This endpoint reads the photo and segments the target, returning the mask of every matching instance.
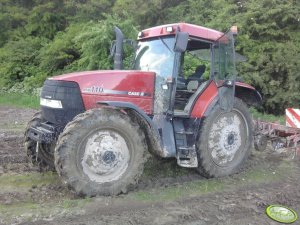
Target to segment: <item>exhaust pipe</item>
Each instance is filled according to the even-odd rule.
[[[116,44],[114,58],[114,70],[121,70],[123,67],[123,46],[124,36],[122,32],[119,28],[115,26],[114,29],[116,36]]]

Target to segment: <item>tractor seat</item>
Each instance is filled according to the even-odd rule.
[[[202,82],[200,86],[198,87],[199,84],[198,81],[193,80],[189,81],[188,86],[188,91],[190,87],[191,90],[196,90],[193,95],[189,98],[188,102],[185,107],[184,109],[184,113],[189,113],[192,106],[197,97],[205,88],[208,83],[208,81]]]
[[[196,91],[198,89],[199,85],[199,81],[197,80],[190,80],[187,85],[187,90],[190,91]]]

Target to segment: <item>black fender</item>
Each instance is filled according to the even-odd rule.
[[[150,117],[141,109],[135,105],[129,102],[107,101],[100,101],[102,102],[97,102],[98,105],[106,106],[110,107],[124,110],[130,117],[132,119],[139,124],[145,135],[146,140],[148,147],[149,152],[154,155],[163,158],[168,157],[164,151],[162,147],[162,145],[160,135],[156,125],[155,125]]]
[[[262,105],[262,98],[261,94],[250,86],[244,86],[237,84],[236,83],[235,92],[235,97],[239,98],[249,106],[253,106],[258,107],[261,105]]]

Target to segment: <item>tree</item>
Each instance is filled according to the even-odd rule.
[[[16,82],[20,82],[24,81],[25,77],[31,76],[36,74],[38,70],[38,62],[36,58],[38,52],[42,46],[42,40],[38,38],[33,38],[29,37],[25,39],[15,40],[10,41],[1,49],[0,54],[0,87],[9,87],[13,86]]]
[[[135,39],[138,27],[142,29],[157,25],[183,21],[217,29],[225,32],[233,25],[238,25],[239,32],[236,42],[237,51],[248,58],[247,62],[239,65],[239,75],[252,84],[264,95],[264,108],[267,112],[282,113],[285,107],[299,107],[300,103],[299,86],[300,77],[299,73],[300,37],[300,1],[296,0],[200,0],[154,0],[150,1],[116,0],[9,0],[0,0],[0,87],[10,87],[17,82],[31,86],[41,85],[45,77],[70,71],[112,68],[112,60],[109,56],[110,43],[114,39],[113,26],[117,25],[121,27],[127,37]],[[126,57],[125,66],[130,67],[130,57]],[[125,56],[133,56],[127,48]]]
[[[41,37],[45,37],[49,39],[53,39],[57,32],[60,31],[64,30],[67,26],[66,16],[63,12],[63,8],[64,6],[63,1],[56,0],[56,1],[47,2],[47,3],[35,6],[32,10],[28,19],[28,22],[25,28],[29,35]]]
[[[264,98],[264,106],[267,112],[276,114],[283,113],[284,108],[289,107],[299,107],[300,103],[299,86],[300,79],[299,66],[297,59],[300,55],[300,20],[299,16],[300,8],[300,4],[295,1],[265,0],[258,2],[253,0],[239,3],[243,9],[242,12],[236,15],[236,20],[241,28],[241,33],[238,39],[238,50],[249,58],[248,62],[240,68],[246,80],[251,83],[260,90]]]

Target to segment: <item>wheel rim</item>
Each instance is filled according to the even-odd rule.
[[[88,136],[86,140],[85,148],[81,163],[83,173],[89,177],[89,179],[98,183],[102,183],[114,181],[119,179],[125,172],[128,167],[130,156],[129,150],[126,142],[123,136],[117,132],[113,130],[100,130]]]
[[[246,144],[248,140],[249,129],[245,118],[241,112],[235,109],[230,112],[221,114],[216,118],[214,122],[211,126],[211,128],[208,140],[208,147],[211,153],[212,158],[213,162],[219,166],[225,167],[230,166],[235,163],[235,159],[242,155],[242,154],[246,149]]]

